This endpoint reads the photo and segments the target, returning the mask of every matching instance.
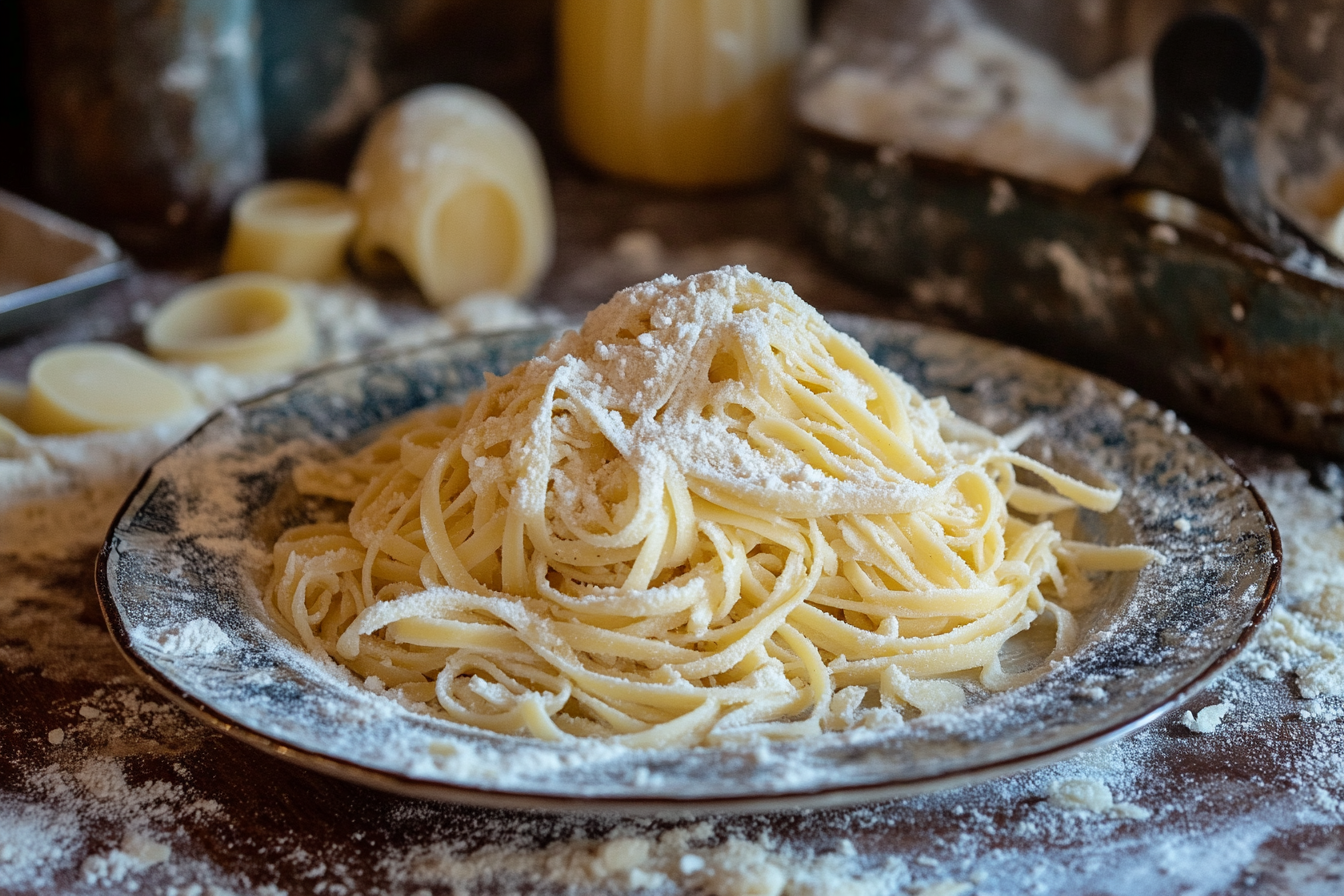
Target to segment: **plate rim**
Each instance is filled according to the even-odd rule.
[[[375,768],[292,744],[234,719],[177,685],[139,653],[116,606],[109,575],[119,527],[160,464],[222,417],[290,390],[301,382],[339,370],[364,366],[405,353],[405,347],[379,350],[313,368],[276,387],[216,410],[159,456],[144,470],[114,515],[95,562],[94,581],[102,615],[119,653],[144,680],[190,715],[214,729],[271,756],[328,776],[402,796],[475,806],[552,813],[588,813],[655,817],[797,811],[879,802],[960,787],[1032,769],[1114,741],[1137,731],[1194,697],[1242,653],[1272,609],[1282,576],[1283,552],[1279,529],[1264,499],[1234,461],[1198,439],[1211,456],[1226,466],[1257,504],[1269,536],[1271,563],[1254,609],[1235,641],[1217,654],[1194,677],[1147,710],[1123,718],[1065,743],[978,765],[902,780],[823,786],[808,790],[727,796],[649,797],[589,795],[569,796],[496,789],[414,777],[403,773]],[[1013,345],[935,325],[850,312],[830,312],[828,320],[907,327],[924,335],[950,335],[1018,352],[1032,360],[1123,388],[1113,380]],[[570,320],[561,325],[457,336],[415,347],[419,350],[475,341],[489,335],[558,334],[574,323]]]

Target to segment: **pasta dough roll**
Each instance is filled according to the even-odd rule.
[[[145,339],[153,354],[166,360],[193,363],[214,363],[234,373],[256,373],[283,371],[296,367],[311,356],[316,342],[315,327],[291,280],[269,274],[239,273],[204,281],[180,292],[156,312],[145,328]]]
[[[258,185],[248,190],[234,203],[228,240],[222,262],[224,272],[255,271],[267,272],[303,280],[329,281],[341,278],[345,273],[344,258],[358,221],[353,202],[345,191],[335,185],[309,180],[282,180]]]
[[[496,290],[519,296],[529,291],[548,267],[554,251],[554,216],[547,177],[538,147],[524,124],[503,104],[484,92],[461,85],[437,85],[418,89],[378,115],[358,155],[349,185],[362,217],[355,241],[356,260],[368,271],[387,267],[381,253],[389,254],[402,265],[433,304],[447,304],[479,291]]]

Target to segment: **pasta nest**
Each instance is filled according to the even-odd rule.
[[[300,466],[294,477],[301,492],[353,502],[347,522],[300,525],[279,538],[265,601],[288,637],[417,707],[479,729],[541,738],[606,737],[640,748],[713,744],[755,737],[792,738],[860,725],[899,724],[907,715],[957,707],[972,677],[991,690],[1015,685],[1040,670],[1008,674],[999,662],[1003,644],[1046,614],[1053,617],[1056,657],[1071,643],[1072,618],[1060,604],[1079,568],[1135,568],[1152,556],[1137,548],[1102,548],[1067,540],[1051,518],[1080,506],[1108,512],[1120,492],[1081,483],[1013,450],[995,434],[956,416],[942,398],[926,399],[831,326],[787,287],[735,267],[678,280],[668,276],[623,291],[531,361],[488,383],[458,407],[435,407],[402,420],[352,457]],[[1054,492],[1017,481],[1027,469]]]

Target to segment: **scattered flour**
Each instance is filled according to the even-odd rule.
[[[54,871],[70,862],[83,841],[83,833],[78,824],[49,807],[25,802],[14,802],[0,795],[0,891],[13,892],[29,888],[38,889],[51,887]]]
[[[1282,672],[1293,672],[1300,695],[1306,699],[1344,696],[1344,526],[1339,519],[1344,500],[1344,474],[1332,465],[1323,476],[1325,488],[1311,488],[1306,472],[1298,470],[1277,473],[1253,479],[1279,524],[1284,544],[1284,579],[1279,603],[1262,628],[1253,648],[1245,659],[1261,677],[1272,677]]]
[[[692,891],[710,896],[779,896],[784,893],[813,896],[875,896],[896,892],[911,879],[905,862],[894,858],[867,869],[857,858],[854,845],[845,839],[835,850],[821,853],[781,844],[769,837],[723,836],[712,822],[700,822],[657,833],[619,829],[600,840],[571,840],[540,849],[519,848],[515,843],[489,847],[464,855],[450,845],[431,845],[399,857],[388,865],[391,879],[401,883],[472,888],[487,880],[504,891],[547,885],[567,888],[595,887],[664,893]]]
[[[150,839],[139,833],[128,831],[121,841],[120,847],[102,855],[88,856],[81,865],[80,870],[85,884],[95,884],[106,887],[114,884],[123,885],[127,891],[134,892],[140,888],[135,881],[127,881],[128,875],[132,876],[154,865],[167,861],[172,853],[170,847]]]
[[[1232,703],[1219,703],[1202,708],[1197,715],[1187,709],[1180,719],[1180,724],[1195,733],[1204,734],[1212,733],[1221,723],[1226,714],[1234,707]]]
[[[470,295],[444,309],[443,314],[444,320],[461,332],[490,333],[535,326],[538,321],[536,313],[513,297],[505,293],[495,292],[483,292]]]
[[[1102,781],[1091,778],[1080,778],[1053,782],[1048,789],[1048,800],[1051,805],[1069,811],[1081,811],[1105,815],[1115,818],[1146,820],[1152,815],[1149,811],[1131,803],[1115,803],[1111,789]]]
[[[1344,663],[1341,662],[1336,650],[1332,648],[1330,652],[1333,656],[1306,665],[1298,670],[1297,675],[1298,686],[1302,697],[1308,699],[1324,696],[1337,696],[1344,695]]]

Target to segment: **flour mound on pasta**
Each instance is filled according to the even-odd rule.
[[[925,399],[782,285],[735,267],[679,280],[669,276],[622,291],[531,361],[488,383],[459,407],[435,407],[403,420],[351,458],[300,467],[294,479],[302,492],[353,502],[348,522],[297,526],[276,543],[266,605],[289,638],[432,712],[480,729],[543,738],[606,737],[639,747],[715,744],[750,737],[792,738],[865,724],[899,724],[906,715],[956,707],[965,692],[950,676],[973,674],[991,690],[1011,686],[1034,672],[1007,675],[997,659],[1004,642],[1046,614],[1053,616],[1057,654],[1067,648],[1072,624],[1059,603],[1076,568],[1134,568],[1149,558],[1140,548],[1103,548],[1066,541],[1050,515],[1078,507],[1113,509],[1119,492],[1083,484],[1011,450],[998,436],[955,416],[942,399]],[[1030,470],[1054,491],[1018,483],[1019,469]]]

